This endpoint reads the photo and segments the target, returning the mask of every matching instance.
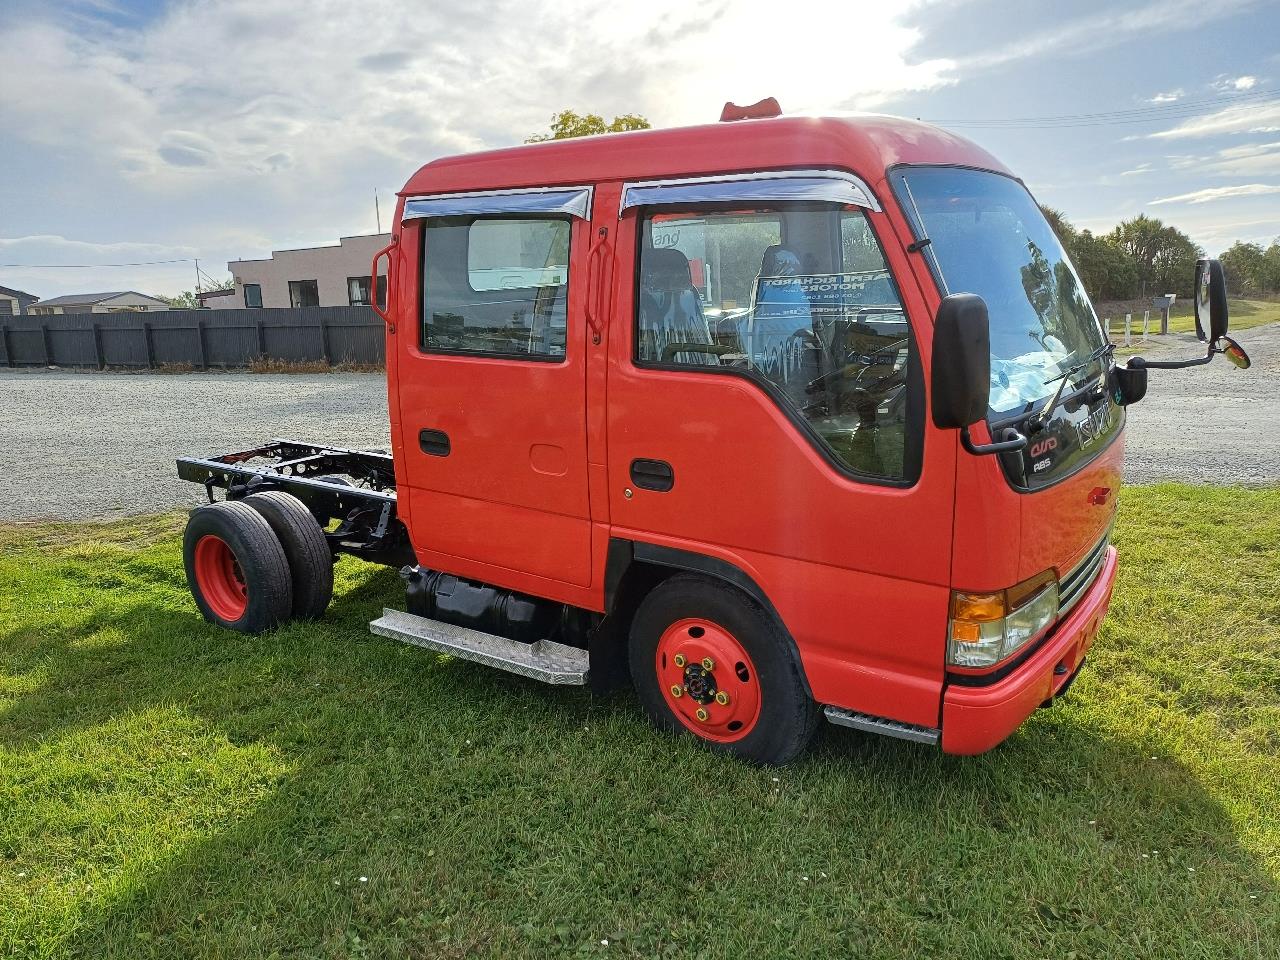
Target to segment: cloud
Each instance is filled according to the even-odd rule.
[[[1179,203],[1200,204],[1228,198],[1280,194],[1280,185],[1256,184],[1239,185],[1204,189],[1180,195],[1152,200],[1149,205],[1155,205]]]
[[[1280,131],[1280,101],[1264,101],[1232,106],[1187,120],[1171,128],[1150,134],[1148,138],[1159,139],[1190,138],[1235,133],[1268,133]]]
[[[1258,78],[1251,75],[1245,75],[1233,77],[1229,75],[1220,75],[1213,84],[1214,88],[1222,92],[1243,92],[1248,91],[1256,87],[1258,83]]]
[[[1200,25],[1212,20],[1230,16],[1242,10],[1256,5],[1256,0],[1226,0],[1208,7],[1196,0],[1157,0],[1134,9],[1122,10],[1109,9],[1104,12],[1077,18],[1036,33],[1029,33],[1018,39],[958,61],[962,71],[974,68],[988,68],[1031,58],[1087,53],[1115,46],[1136,36],[1147,37],[1164,32],[1185,29],[1190,22]]]
[[[213,143],[207,136],[191,131],[173,130],[165,133],[157,152],[162,160],[174,166],[183,167],[211,167],[216,165],[218,157]]]
[[[1129,176],[1145,174],[1152,172],[1154,166],[1150,163],[1142,163],[1133,169],[1122,171],[1121,176]]]
[[[1154,104],[1164,104],[1176,102],[1186,94],[1182,88],[1178,89],[1166,92],[1160,92],[1151,97],[1147,102]]]

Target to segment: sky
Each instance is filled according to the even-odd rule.
[[[211,277],[224,278],[226,262],[375,231],[375,190],[386,229],[395,192],[420,165],[439,156],[518,143],[548,127],[552,114],[564,108],[603,114],[640,113],[660,128],[714,121],[726,99],[744,104],[775,95],[786,113],[882,112],[936,122],[980,143],[1022,177],[1039,200],[1061,210],[1078,226],[1103,231],[1141,212],[1175,224],[1215,256],[1237,239],[1267,244],[1280,235],[1280,5],[1273,0],[1083,0],[929,0],[810,2],[689,0],[512,2],[505,0],[315,0],[0,0],[0,284],[43,296],[122,289],[169,295],[196,286],[194,258]]]

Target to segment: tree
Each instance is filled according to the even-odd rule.
[[[1267,284],[1267,268],[1266,251],[1258,244],[1237,241],[1226,251],[1218,256],[1223,266],[1229,294],[1236,296],[1256,295],[1265,291]]]
[[[1274,294],[1280,291],[1280,238],[1276,239],[1266,250],[1264,256],[1264,280],[1263,293]]]
[[[1134,219],[1122,222],[1107,238],[1130,255],[1137,268],[1141,297],[1172,292],[1182,296],[1191,296],[1194,283],[1195,262],[1204,253],[1187,235],[1155,218],[1140,215]]]
[[[1098,237],[1086,228],[1076,236],[1069,254],[1092,300],[1098,301],[1130,299],[1135,294],[1138,281],[1138,269],[1132,258],[1126,251],[1106,237]]]
[[[1041,204],[1040,209],[1060,242],[1074,261],[1071,248],[1074,241],[1078,235],[1076,230],[1061,211]]]
[[[1096,300],[1126,299],[1134,296],[1138,277],[1137,267],[1128,253],[1107,237],[1097,237],[1088,229],[1079,231],[1069,222],[1061,211],[1041,204],[1041,211],[1066,251],[1091,299]]]
[[[650,129],[652,125],[648,120],[638,114],[627,114],[616,116],[610,121],[606,123],[602,116],[595,114],[578,115],[575,111],[567,109],[552,116],[549,133],[532,135],[525,140],[526,144],[554,140],[559,140],[615,132]]]
[[[184,291],[175,296],[167,296],[161,295],[157,297],[168,304],[171,308],[180,309],[198,309],[201,305],[198,300],[194,291]]]

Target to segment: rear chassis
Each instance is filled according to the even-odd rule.
[[[223,489],[227,500],[239,500],[257,491],[282,490],[300,499],[320,522],[332,553],[346,553],[374,563],[400,568],[417,563],[404,525],[397,516],[396,483],[392,455],[379,451],[358,451],[285,439],[274,439],[263,446],[206,459],[178,458],[177,469],[179,478],[204,485],[210,502],[215,502],[215,489]],[[340,522],[330,530],[334,519]]]

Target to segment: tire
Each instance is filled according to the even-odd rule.
[[[682,573],[660,583],[641,603],[632,622],[628,654],[632,678],[649,718],[660,730],[692,733],[713,748],[762,765],[783,765],[798,757],[808,745],[818,724],[818,709],[808,690],[794,642],[773,616],[747,595],[722,582]]]
[[[289,620],[293,599],[289,565],[284,548],[266,520],[250,507],[238,502],[221,502],[198,508],[191,513],[184,534],[183,554],[187,580],[197,606],[207,621],[243,633],[257,633],[277,627]]]
[[[284,491],[265,491],[249,495],[241,502],[258,512],[267,522],[283,547],[290,571],[292,590],[292,617],[311,621],[323,616],[332,598],[333,590],[333,564],[334,558],[322,529],[313,515],[299,499]]]

